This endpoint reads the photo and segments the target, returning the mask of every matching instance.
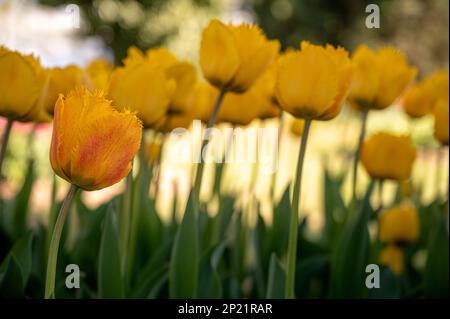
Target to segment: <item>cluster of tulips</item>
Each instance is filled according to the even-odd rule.
[[[4,158],[13,121],[41,123],[54,121],[50,152],[50,162],[54,173],[72,185],[55,219],[50,216],[49,227],[52,237],[48,240],[45,288],[45,298],[55,297],[58,252],[65,222],[78,190],[93,191],[108,187],[126,178],[126,189],[121,196],[118,226],[118,266],[112,262],[98,267],[119,268],[121,274],[134,267],[130,263],[140,239],[134,232],[139,223],[133,215],[147,202],[135,199],[139,196],[148,197],[148,180],[143,176],[162,162],[161,148],[164,135],[179,127],[189,128],[194,119],[202,120],[207,130],[221,121],[236,126],[246,126],[256,119],[278,118],[281,124],[283,111],[296,118],[292,128],[302,138],[291,195],[283,199],[287,213],[274,210],[274,214],[287,216],[286,244],[274,259],[262,258],[257,262],[271,262],[262,268],[269,271],[255,276],[269,277],[267,296],[295,298],[297,277],[301,275],[302,238],[299,220],[303,165],[307,152],[308,135],[313,121],[330,121],[339,115],[344,103],[361,115],[361,127],[352,170],[352,201],[346,208],[346,226],[354,230],[340,235],[339,246],[357,245],[359,229],[365,237],[368,221],[374,214],[378,225],[377,240],[380,244],[376,260],[399,276],[404,272],[405,248],[418,240],[420,231],[419,213],[409,191],[412,167],[416,157],[416,149],[410,137],[379,132],[366,139],[366,125],[369,114],[383,110],[400,101],[405,113],[413,119],[432,114],[434,118],[434,136],[443,147],[449,143],[449,118],[448,71],[439,70],[416,84],[416,70],[398,49],[387,47],[375,51],[362,45],[351,55],[342,47],[314,45],[306,41],[281,53],[279,41],[267,39],[262,30],[253,24],[230,25],[213,19],[202,32],[199,56],[199,65],[204,78],[198,76],[195,65],[187,61],[181,61],[164,47],[144,51],[130,47],[122,66],[114,67],[103,59],[94,60],[84,69],[74,66],[47,68],[41,66],[37,58],[0,47],[0,115],[7,119],[1,143],[0,168]],[[169,268],[157,277],[168,276],[168,296],[173,297],[204,297],[204,280],[216,283],[216,273],[208,279],[202,277],[202,248],[211,246],[200,242],[199,229],[205,205],[200,196],[205,162],[201,161],[194,165],[194,176],[186,210],[170,244]],[[398,181],[400,195],[396,204],[373,211],[367,205],[375,180],[381,185],[384,180]],[[351,295],[352,288],[340,278],[353,271],[354,261],[338,262],[347,256],[337,247],[332,269],[331,296]],[[372,179],[365,198],[358,198],[356,190],[358,171],[360,161]],[[132,173],[134,157],[139,158],[138,172]],[[209,131],[205,130],[202,148],[209,138]],[[218,215],[228,215],[219,208]],[[101,254],[115,254],[101,249]],[[125,278],[123,285],[127,286],[130,279]],[[281,291],[279,295],[274,295],[278,286]],[[224,236],[217,241],[227,242]]]

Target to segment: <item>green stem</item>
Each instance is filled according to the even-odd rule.
[[[378,189],[379,205],[378,210],[379,214],[383,209],[384,207],[383,198],[383,189],[384,181],[383,179],[379,179],[378,184]]]
[[[56,269],[58,253],[61,236],[65,221],[70,209],[71,204],[79,188],[72,184],[62,206],[55,224],[52,237],[50,244],[49,251],[47,266],[46,280],[45,291],[45,298],[48,299],[55,297],[54,291],[55,289]]]
[[[367,122],[368,115],[369,109],[364,109],[361,114],[361,128],[358,142],[355,154],[353,166],[352,187],[352,200],[354,204],[356,200],[356,198],[357,178],[358,170],[358,166],[361,152],[361,148],[365,138]]]
[[[282,112],[279,117],[279,124],[277,140],[277,144],[275,148],[274,149],[274,163],[277,163],[278,166],[279,156],[279,150],[281,147],[281,136],[283,131],[284,125],[284,121],[283,112]],[[277,170],[272,174],[272,178],[270,188],[270,197],[274,203],[276,187],[278,178]]]
[[[1,139],[2,144],[0,148],[0,181],[2,178],[2,172],[3,163],[6,153],[7,146],[12,128],[13,124],[13,120],[9,119],[8,119],[3,133],[2,140]]]
[[[199,204],[200,192],[202,180],[204,168],[204,163],[202,159],[203,151],[209,139],[210,133],[209,129],[213,127],[216,121],[217,115],[221,104],[226,93],[226,89],[222,89],[218,96],[215,104],[210,118],[207,124],[204,136],[202,142],[200,152],[200,157],[199,162],[197,165],[196,175],[194,185],[194,196],[196,204],[194,205],[198,207]]]
[[[301,183],[304,159],[306,151],[308,137],[311,123],[311,119],[305,119],[305,123],[303,135],[302,135],[298,158],[296,176],[294,187],[290,221],[290,223],[287,263],[287,273],[285,289],[285,298],[290,299],[295,298],[295,294],[294,290],[295,284],[295,276],[297,252],[298,230],[300,198],[301,194]]]
[[[129,239],[130,228],[131,216],[132,192],[133,184],[133,168],[126,178],[126,187],[123,199],[120,220],[121,220],[120,229],[120,248],[122,272],[125,274],[125,268],[126,264]]]

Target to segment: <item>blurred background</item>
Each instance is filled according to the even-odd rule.
[[[44,66],[61,66],[73,63],[83,66],[95,57],[102,56],[117,64],[121,63],[129,46],[134,45],[144,49],[157,46],[166,46],[179,57],[197,63],[199,43],[202,29],[213,17],[228,22],[250,22],[259,24],[270,38],[279,38],[284,48],[298,45],[301,40],[307,40],[320,44],[330,43],[343,46],[351,52],[360,42],[372,47],[395,46],[404,51],[410,60],[419,70],[419,79],[438,68],[449,68],[449,0],[378,0],[177,0],[149,0],[145,1],[125,0],[66,1],[52,0],[0,0],[0,44],[24,52],[33,52],[39,55]],[[322,220],[321,194],[323,163],[336,174],[345,174],[348,168],[344,164],[355,144],[358,132],[357,116],[346,108],[341,115],[330,123],[313,125],[306,164],[302,210],[311,217],[311,228],[319,230]],[[437,160],[443,157],[448,159],[448,150],[438,150],[433,138],[432,118],[426,117],[411,123],[396,105],[385,111],[371,114],[368,125],[368,133],[383,130],[401,133],[411,133],[420,151],[415,165],[413,181],[416,185],[423,185],[422,194],[424,200],[431,199],[437,191],[444,191],[448,174],[447,160]],[[51,170],[48,159],[48,154],[51,126],[42,124],[37,131],[37,138],[32,147],[37,156],[39,180],[34,187],[32,209],[37,217],[47,215],[51,184]],[[5,172],[11,182],[2,186],[6,194],[13,194],[23,181],[29,142],[26,137],[32,126],[16,123],[14,129],[5,165]],[[167,163],[162,166],[160,207],[162,212],[168,209],[165,204],[174,192],[174,185],[181,192],[186,192],[190,184],[190,171],[188,166]],[[276,191],[278,196],[290,181],[294,172],[299,139],[285,127],[282,139]],[[253,163],[246,167],[239,165],[230,165],[225,176],[225,190],[236,193],[250,184]],[[124,186],[120,184],[102,191],[85,194],[87,201],[93,206],[121,191]],[[380,28],[367,29],[365,7],[372,3],[380,7]],[[272,176],[260,173],[253,194],[264,199],[268,191],[268,184]],[[277,125],[276,121],[270,120],[251,125]],[[385,186],[386,197],[391,196],[394,185]],[[437,174],[437,163],[441,165],[443,174]],[[59,193],[66,193],[63,186]],[[0,127],[5,124],[1,118]]]

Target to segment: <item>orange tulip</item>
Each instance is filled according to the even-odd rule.
[[[113,108],[110,101],[106,100],[101,93],[90,93],[86,88],[80,87],[69,93],[67,97],[60,95],[56,103],[55,108],[52,139],[50,153],[51,166],[57,175],[71,183],[85,190],[98,190],[112,185],[118,182],[128,174],[132,166],[132,161],[140,146],[142,131],[142,124],[135,114],[128,111],[120,112]]]

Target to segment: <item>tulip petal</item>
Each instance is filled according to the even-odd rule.
[[[200,47],[200,64],[204,77],[212,84],[219,88],[225,87],[231,80],[235,74],[239,66],[240,61],[239,57],[239,53],[235,43],[235,38],[228,28],[218,20],[213,20],[203,31]]]

